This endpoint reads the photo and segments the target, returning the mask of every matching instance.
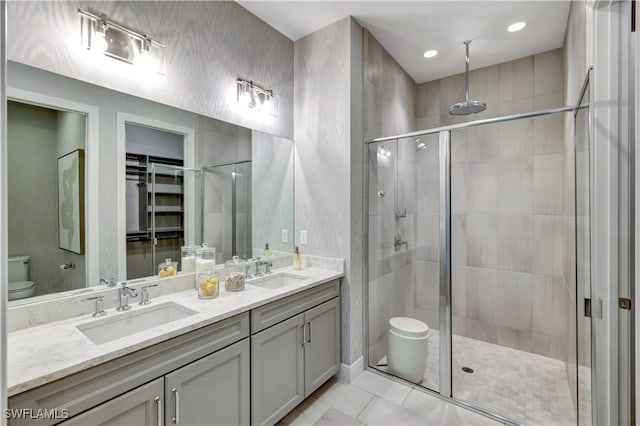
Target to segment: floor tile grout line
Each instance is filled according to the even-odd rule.
[[[360,421],[361,423],[365,424],[363,420],[362,422],[359,418],[366,409],[372,402],[377,396],[376,395],[372,395],[372,397],[365,405],[360,411],[356,417],[356,420]]]

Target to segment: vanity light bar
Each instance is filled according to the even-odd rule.
[[[111,21],[104,15],[100,15],[78,8],[77,12],[81,18],[81,32],[82,44],[88,49],[131,64],[141,65],[164,75],[164,44],[152,38],[150,34],[138,32]]]
[[[117,30],[137,39],[142,43],[146,42],[151,44],[151,46],[162,48],[166,47],[164,44],[156,40],[151,39],[150,33],[142,33],[129,29],[109,20],[105,15],[100,16],[82,9],[78,8],[76,13],[104,26],[106,25],[106,29],[112,28]]]
[[[268,113],[274,116],[278,117],[278,97],[273,90],[263,88],[255,84],[251,81],[244,80],[239,78],[237,81],[237,101],[243,105],[250,108],[254,108],[259,111]]]

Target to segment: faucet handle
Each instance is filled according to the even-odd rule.
[[[274,264],[270,261],[266,261],[268,262],[265,262],[265,274],[270,274],[272,273],[271,268],[273,265]]]
[[[94,311],[93,317],[97,317],[106,315],[107,313],[104,309],[104,303],[103,301],[104,297],[103,295],[99,295],[97,296],[91,297],[83,299],[83,301],[90,301],[94,300],[96,301],[95,306],[95,313]]]
[[[141,288],[141,299],[139,303],[141,305],[146,305],[151,303],[151,301],[149,298],[149,290],[147,290],[151,287],[157,287],[160,285],[158,284],[153,284],[151,285],[146,285],[142,287]]]

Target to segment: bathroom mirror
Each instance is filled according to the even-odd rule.
[[[265,244],[269,244],[271,256],[293,252],[293,141],[274,136],[115,91],[15,62],[8,61],[8,85],[10,96],[23,109],[36,109],[20,98],[34,96],[43,100],[37,105],[46,111],[48,100],[85,106],[90,112],[74,116],[82,129],[81,118],[86,117],[84,141],[77,142],[78,146],[88,143],[93,130],[96,141],[92,154],[85,158],[86,176],[94,177],[95,189],[86,188],[87,204],[96,210],[87,217],[95,230],[86,233],[86,246],[94,248],[83,255],[86,261],[78,260],[78,254],[66,252],[47,267],[41,258],[37,227],[24,227],[25,235],[19,238],[21,245],[9,245],[10,256],[30,256],[29,280],[34,282],[36,289],[34,296],[10,302],[20,304],[63,295],[68,291],[83,291],[100,284],[100,278],[128,279],[128,262],[145,263],[135,277],[154,275],[157,267],[151,257],[151,246],[129,249],[127,245],[132,236],[132,216],[145,216],[127,210],[128,201],[133,197],[137,206],[141,196],[130,191],[132,184],[128,180],[134,162],[133,155],[144,156],[148,164],[164,162],[164,166],[182,167],[203,174],[201,187],[184,177],[172,179],[183,184],[182,189],[174,185],[169,194],[157,200],[158,205],[181,212],[181,217],[161,220],[156,209],[158,227],[171,228],[176,238],[157,252],[155,262],[162,261],[168,250],[173,258],[179,259],[179,247],[187,241],[206,242],[218,248],[217,262],[223,262],[235,254],[245,257],[263,255]],[[52,211],[46,214],[54,221],[52,235],[58,237],[57,184],[55,179],[53,188]],[[245,170],[220,167],[212,173],[210,166],[245,162]],[[171,150],[163,139],[173,139],[179,148]],[[63,272],[77,272],[77,279],[66,279]],[[128,145],[128,138],[139,138],[135,149]],[[60,114],[54,110],[74,111],[74,108],[52,108],[51,115]],[[233,246],[233,234],[242,238],[242,250],[238,242]],[[75,269],[61,269],[61,265],[75,263]],[[55,286],[50,278],[61,275],[62,279]],[[49,165],[56,172],[56,156]],[[16,187],[16,191],[29,192],[28,189]],[[235,178],[236,183],[235,194],[231,185]],[[34,212],[33,208],[25,206],[24,210]],[[150,232],[145,238],[154,241]],[[24,214],[25,219],[36,217]],[[20,170],[26,169],[16,163]]]

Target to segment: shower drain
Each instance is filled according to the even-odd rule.
[[[462,371],[466,373],[474,373],[474,370],[472,368],[468,367],[462,367]]]

